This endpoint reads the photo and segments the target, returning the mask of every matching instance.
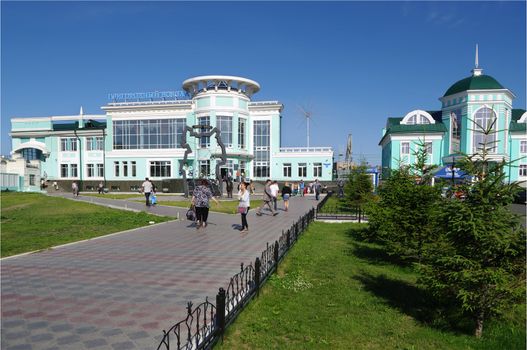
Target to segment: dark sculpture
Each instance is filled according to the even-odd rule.
[[[222,153],[220,157],[221,161],[216,163],[216,181],[217,179],[220,195],[222,195],[222,189],[223,185],[221,177],[220,167],[227,163],[226,154],[226,149],[221,139],[221,134],[220,130],[216,127],[213,128],[209,125],[195,125],[191,127],[187,125],[184,129],[184,131],[182,134],[182,138],[181,147],[186,149],[182,163],[183,165],[187,165],[188,154],[192,152],[190,146],[187,142],[187,130],[191,136],[198,138],[203,137],[209,137],[215,134],[216,141],[221,148]],[[189,197],[189,191],[186,171],[183,171],[183,174],[185,197]],[[209,129],[209,131],[201,131],[197,132],[193,129]]]

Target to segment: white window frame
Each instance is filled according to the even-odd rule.
[[[520,140],[520,149],[519,153],[522,154],[527,154],[527,140]]]
[[[408,142],[404,141],[406,142],[401,142],[400,149],[400,154],[409,155],[410,153],[410,144],[409,140]],[[407,152],[405,152],[405,146],[407,146]]]
[[[318,163],[313,163],[313,173],[315,178],[322,177],[322,163],[320,162],[316,162]]]
[[[284,163],[283,166],[283,177],[288,177],[288,178],[292,177],[292,164],[290,163]]]
[[[307,163],[298,163],[298,176],[301,178],[307,178]]]
[[[527,177],[527,164],[520,164],[519,167],[519,177]]]

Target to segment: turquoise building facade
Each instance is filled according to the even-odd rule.
[[[526,113],[525,109],[513,109],[513,102],[515,95],[491,76],[483,74],[483,70],[478,66],[476,57],[476,66],[472,71],[472,75],[456,82],[440,97],[441,109],[435,111],[413,110],[401,118],[388,118],[386,126],[379,144],[382,148],[382,163],[383,173],[386,177],[390,169],[395,169],[415,162],[415,152],[423,143],[429,152],[428,164],[443,166],[450,165],[461,154],[472,155],[481,150],[482,144],[493,145],[489,155],[490,160],[500,161],[504,160],[511,163],[506,169],[509,182],[527,181],[527,156]],[[494,133],[486,138],[480,130],[491,126]]]
[[[216,126],[220,131],[222,142],[226,145],[227,163],[220,168],[221,174],[234,177],[238,174],[257,181],[269,178],[284,181],[315,180],[328,181],[332,180],[333,150],[329,147],[282,147],[281,128],[283,105],[278,101],[253,101],[252,96],[260,90],[260,85],[255,81],[241,77],[212,75],[192,78],[183,82],[183,91],[128,94],[109,94],[111,102],[101,107],[105,114],[87,115],[81,111],[79,115],[19,118],[11,118],[12,154],[24,156],[28,160],[39,160],[43,178],[47,181],[80,181],[86,183],[106,182],[108,188],[116,187],[122,191],[136,188],[146,176],[156,181],[171,179],[182,179],[185,171],[188,178],[215,178],[216,163],[221,155],[221,149],[214,137],[192,137],[187,131],[186,138],[192,150],[185,165],[182,161],[186,150],[181,145],[185,126],[189,126],[198,132]]]

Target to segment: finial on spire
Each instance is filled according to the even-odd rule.
[[[80,111],[79,115],[83,116],[81,115],[83,115],[83,108],[84,107],[80,106]]]
[[[482,75],[483,69],[479,68],[479,61],[478,44],[476,44],[475,61],[475,68],[471,71],[473,75],[474,76],[478,76]]]
[[[478,44],[476,44],[475,62],[475,68],[478,68],[479,63],[478,54]]]

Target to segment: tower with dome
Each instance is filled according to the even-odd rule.
[[[442,166],[450,165],[462,154],[470,155],[477,153],[483,142],[494,145],[490,151],[489,158],[495,161],[504,160],[511,163],[506,169],[509,182],[527,180],[527,145],[526,124],[527,114],[525,109],[513,109],[514,93],[502,85],[492,76],[483,74],[483,69],[479,67],[478,50],[476,46],[475,66],[470,76],[460,80],[451,85],[440,99],[441,110],[432,111],[418,110],[411,111],[401,118],[388,118],[379,144],[382,148],[382,160],[383,174],[404,165],[410,165],[416,161],[414,153],[421,143],[425,143],[429,155],[427,163]],[[491,126],[494,132],[484,140],[485,136],[480,130]]]

